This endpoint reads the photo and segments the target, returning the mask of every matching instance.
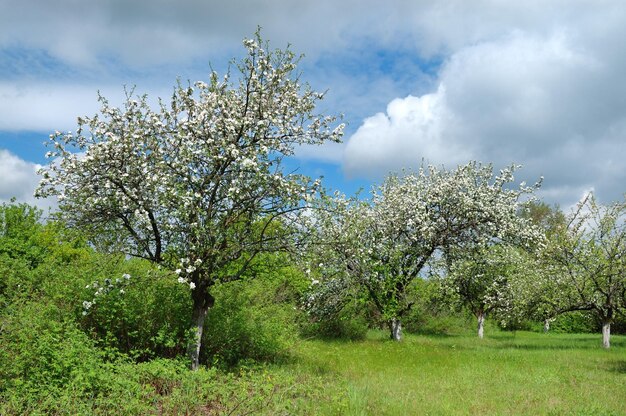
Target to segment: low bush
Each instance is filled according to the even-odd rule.
[[[76,303],[82,307],[81,325],[97,340],[99,345],[105,348],[113,348],[139,361],[143,361],[155,357],[176,357],[185,353],[190,325],[191,305],[188,286],[178,283],[171,273],[162,271],[143,261],[133,260],[114,263],[94,274],[91,281],[82,288],[82,299]]]
[[[560,315],[550,324],[550,332],[561,333],[590,333],[597,332],[599,328],[595,321],[593,316],[589,312],[583,311],[574,311],[576,312],[571,312]]]
[[[308,322],[301,327],[301,334],[305,337],[311,337],[323,339],[336,339],[356,341],[365,339],[368,331],[368,320],[360,314],[353,315],[349,312],[343,312],[338,315],[333,317],[312,322]]]
[[[277,361],[287,354],[288,349],[297,338],[296,320],[299,312],[291,302],[275,302],[274,299],[280,290],[280,282],[259,278],[254,280],[234,282],[215,286],[212,292],[216,299],[214,307],[210,309],[206,319],[203,337],[204,351],[203,362],[227,368],[246,360],[263,361]]]

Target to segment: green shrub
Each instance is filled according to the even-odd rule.
[[[290,345],[295,341],[297,334],[295,320],[299,311],[295,310],[293,303],[274,303],[278,288],[275,282],[260,279],[236,282],[214,286],[213,293],[216,299],[214,307],[210,309],[206,319],[203,340],[205,348],[202,360],[211,364],[229,368],[243,360],[272,361],[279,359],[285,355]]]
[[[93,275],[93,280],[82,289],[82,299],[76,302],[76,306],[81,307],[83,327],[97,340],[99,345],[106,348],[113,348],[140,361],[156,357],[175,357],[185,353],[190,325],[191,303],[188,286],[178,283],[171,273],[159,270],[144,261],[133,260],[117,262]]]
[[[0,311],[20,298],[25,298],[32,291],[31,287],[33,283],[29,266],[27,262],[19,259],[15,259],[10,257],[5,254],[0,254]]]
[[[307,338],[311,337],[325,339],[339,339],[356,341],[365,339],[370,326],[370,322],[365,315],[364,311],[354,305],[348,305],[336,315],[317,319],[313,321],[309,320],[301,323],[300,328],[301,336]]]
[[[451,312],[447,313],[443,313],[429,314],[425,313],[419,314],[415,312],[408,315],[405,321],[404,326],[405,330],[410,333],[430,335],[445,335],[467,333],[472,326],[473,319],[471,315]],[[488,319],[485,324],[488,324]]]
[[[598,330],[594,317],[589,312],[583,311],[574,311],[576,312],[571,312],[560,315],[550,324],[550,332],[561,333],[592,333]]]
[[[66,320],[60,310],[53,305],[42,303],[30,302],[23,304],[13,304],[8,312],[2,316],[0,342],[3,347],[0,352],[0,414],[14,414],[89,413],[89,400],[99,395],[106,381],[101,352],[96,348],[93,342],[73,322]]]
[[[614,334],[626,334],[626,316],[624,315],[618,315],[615,319],[611,327],[611,332]]]

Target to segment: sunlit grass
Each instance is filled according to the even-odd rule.
[[[481,414],[621,415],[626,413],[626,337],[614,337],[611,351],[602,350],[599,335],[576,335],[540,334],[525,332],[496,332],[481,340],[473,336],[406,336],[402,343],[387,341],[385,333],[372,332],[366,341],[354,342],[303,341],[298,347],[292,371],[325,374],[330,383],[336,383],[336,389],[345,391],[343,408],[326,411],[356,415],[405,415],[409,414],[434,415]]]

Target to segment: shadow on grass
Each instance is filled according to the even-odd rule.
[[[612,371],[613,371],[620,374],[626,374],[626,360],[620,360],[613,363]]]
[[[486,346],[487,348],[498,349],[513,349],[533,351],[550,350],[592,350],[601,348],[601,346],[595,343],[586,345],[575,344],[577,345],[569,344],[528,344],[509,342],[504,343],[495,345],[490,345]]]
[[[413,334],[419,336],[425,336],[430,338],[441,339],[451,339],[463,337],[467,337],[467,334],[444,333],[441,332],[420,331]]]
[[[538,336],[530,338],[523,334],[517,336],[515,332],[507,333],[495,333],[487,337],[498,342],[494,344],[485,344],[486,348],[501,349],[546,350],[595,350],[602,351],[602,338],[601,334],[579,334],[578,336],[565,334],[538,334]],[[611,340],[611,349],[617,349],[626,348],[626,338],[622,337],[617,338],[613,337]]]

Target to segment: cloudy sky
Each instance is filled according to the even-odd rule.
[[[45,163],[43,142],[53,130],[74,130],[77,116],[95,114],[97,91],[120,104],[124,85],[136,85],[136,91],[154,96],[169,96],[176,80],[206,80],[210,66],[223,71],[231,58],[243,55],[242,38],[251,36],[258,26],[274,48],[291,44],[295,51],[306,54],[300,68],[304,78],[317,89],[330,91],[320,110],[329,113],[343,113],[348,126],[343,144],[300,149],[293,163],[312,176],[324,175],[327,186],[349,193],[378,181],[388,172],[419,166],[423,161],[451,168],[472,159],[494,164],[498,169],[514,162],[524,165],[518,179],[530,182],[545,176],[541,197],[566,208],[592,189],[604,203],[622,198],[626,189],[626,5],[622,0],[528,0],[524,1],[494,0],[375,0],[231,0],[227,2],[200,0],[20,0],[0,0],[0,202],[13,197],[32,203],[37,165]]]

